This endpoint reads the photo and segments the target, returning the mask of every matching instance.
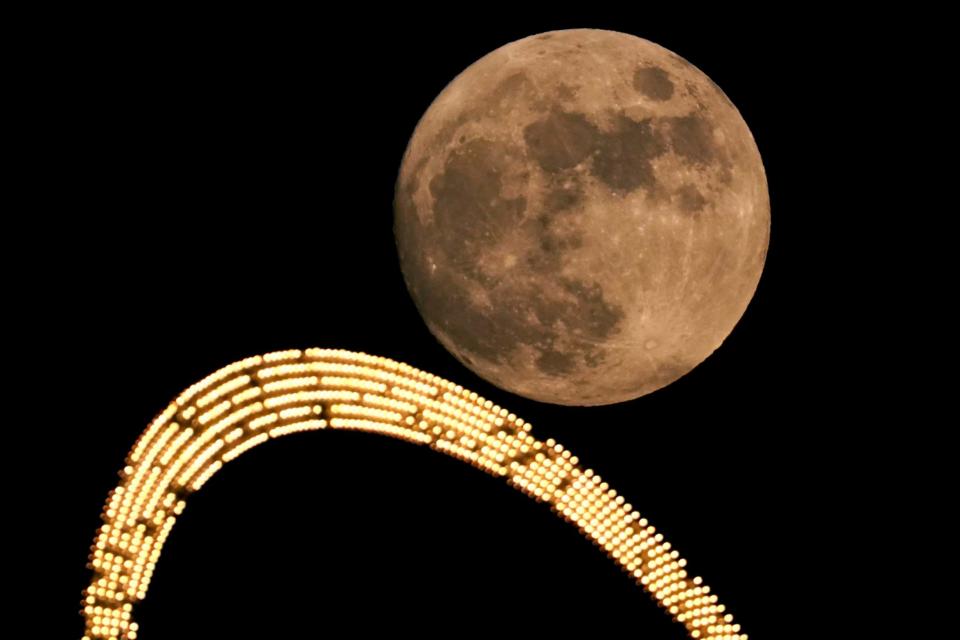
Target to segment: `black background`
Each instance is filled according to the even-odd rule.
[[[39,216],[43,249],[34,256],[52,276],[30,289],[29,308],[47,360],[68,361],[64,388],[51,398],[58,485],[50,497],[64,523],[55,548],[65,570],[52,602],[64,615],[63,635],[81,635],[80,596],[91,575],[84,567],[102,505],[135,438],[175,394],[212,371],[245,356],[294,347],[338,347],[389,356],[458,382],[531,421],[539,439],[554,437],[604,477],[672,542],[754,638],[778,637],[795,610],[785,599],[791,584],[814,571],[809,548],[822,504],[822,476],[844,407],[832,403],[845,363],[823,357],[823,342],[846,330],[843,318],[826,311],[840,288],[821,286],[832,244],[827,198],[837,187],[827,167],[844,151],[826,149],[825,104],[836,124],[849,108],[837,91],[849,85],[858,54],[834,49],[831,21],[824,16],[612,10],[604,13],[486,13],[446,4],[447,9],[356,17],[261,15],[83,16],[57,49],[39,113],[48,126],[38,149],[57,177],[35,194],[40,203],[57,203],[56,223]],[[709,75],[736,104],[753,133],[767,169],[772,209],[772,234],[765,272],[744,317],[718,351],[677,383],[636,401],[607,407],[573,408],[535,403],[494,388],[458,364],[428,332],[405,290],[392,236],[392,188],[407,139],[434,96],[461,70],[490,50],[519,38],[551,29],[587,26],[619,30],[647,38],[680,54]],[[369,434],[328,432],[293,435],[245,454],[191,497],[164,550],[147,598],[135,611],[144,639],[215,637],[351,637],[379,633],[516,637],[561,632],[580,637],[684,638],[684,631],[598,549],[548,510],[498,480],[430,449]]]

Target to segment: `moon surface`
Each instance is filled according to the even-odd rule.
[[[396,184],[394,228],[402,273],[413,300],[433,335],[462,363],[490,383],[527,398],[564,405],[602,405],[634,399],[676,381],[715,351],[740,319],[757,287],[769,243],[770,213],[765,171],[755,141],[736,107],[706,75],[683,58],[647,40],[610,30],[577,29],[544,33],[507,44],[470,65],[443,90],[421,118],[405,152]]]

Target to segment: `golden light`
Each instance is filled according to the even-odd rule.
[[[348,429],[376,432],[429,446],[500,477],[550,508],[595,542],[685,628],[691,637],[703,640],[747,640],[740,627],[701,579],[687,574],[686,563],[656,529],[590,469],[581,468],[578,458],[552,439],[541,442],[531,435],[531,425],[508,411],[447,380],[390,359],[342,350],[311,349],[276,352],[235,362],[188,388],[151,422],[128,455],[120,483],[109,495],[90,557],[94,575],[83,595],[82,612],[86,622],[84,639],[137,639],[138,627],[132,616],[133,605],[144,598],[164,543],[189,496],[232,459],[265,441],[292,433],[311,430]]]

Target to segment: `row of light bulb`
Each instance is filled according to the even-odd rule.
[[[277,352],[235,362],[187,389],[151,423],[130,451],[120,484],[109,496],[91,555],[92,581],[84,594],[85,638],[137,638],[138,627],[132,620],[132,603],[144,599],[162,547],[189,494],[201,488],[224,464],[270,439],[304,431],[332,428],[375,432],[430,446],[505,479],[520,490],[545,503],[603,549],[687,629],[691,637],[706,640],[744,640],[748,639],[699,577],[688,577],[686,563],[661,535],[592,470],[580,468],[578,458],[553,440],[537,441],[529,423],[463,387],[390,359],[342,350],[312,349]]]

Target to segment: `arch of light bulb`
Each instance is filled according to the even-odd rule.
[[[375,432],[422,444],[467,462],[506,481],[552,509],[600,547],[686,629],[690,637],[705,640],[748,640],[702,580],[687,573],[686,563],[656,529],[590,469],[581,468],[578,458],[552,439],[541,442],[531,435],[531,424],[458,385],[408,365],[385,358],[345,350],[309,349],[276,352],[244,359],[223,368],[187,389],[151,422],[127,456],[119,485],[110,492],[90,554],[91,582],[83,593],[82,612],[85,619],[85,639],[137,639],[138,625],[133,619],[133,606],[145,596],[164,543],[190,495],[230,461],[250,449],[273,438],[308,430],[343,429]]]

